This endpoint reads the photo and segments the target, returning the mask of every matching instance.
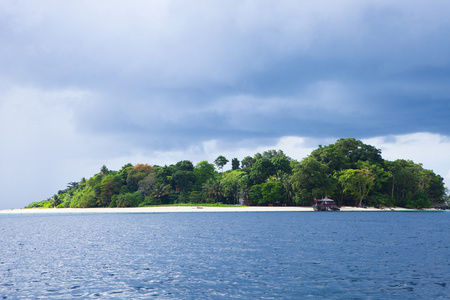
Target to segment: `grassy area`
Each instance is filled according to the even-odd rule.
[[[141,206],[144,207],[176,207],[180,206],[193,207],[197,206],[210,207],[243,207],[245,206],[228,204],[214,203],[179,203],[177,204],[167,204],[155,205],[151,205]],[[36,208],[44,209],[49,208],[54,208],[51,205],[50,201],[44,201],[40,202],[34,202],[25,208],[25,209]]]
[[[50,201],[46,200],[48,201],[34,202],[29,205],[23,208],[26,208],[24,209],[37,208],[53,208]]]
[[[188,206],[186,207],[193,206],[214,207],[243,207],[245,206],[228,204],[214,203],[180,203],[176,204],[170,204],[152,205],[148,205],[144,207],[169,207]]]

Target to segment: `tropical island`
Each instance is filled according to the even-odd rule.
[[[442,178],[431,170],[424,169],[420,163],[402,159],[391,161],[383,159],[380,150],[353,138],[341,139],[328,146],[320,146],[299,162],[285,155],[282,150],[271,150],[245,157],[240,162],[238,158],[231,158],[231,170],[223,171],[229,160],[223,156],[219,156],[213,163],[202,161],[195,165],[189,160],[180,161],[175,164],[162,166],[146,164],[126,164],[119,171],[110,170],[104,165],[97,174],[88,179],[83,178],[78,182],[70,182],[65,189],[61,190],[46,200],[32,203],[25,208],[68,208],[139,207],[177,205],[221,206],[231,205],[258,206],[311,206],[315,199],[326,197],[333,198],[338,206],[423,208],[438,207],[448,207],[449,197]]]

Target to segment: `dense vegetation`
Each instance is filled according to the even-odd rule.
[[[388,161],[383,159],[380,150],[352,138],[338,140],[335,144],[317,148],[307,157],[300,161],[289,158],[281,151],[272,150],[246,157],[239,161],[236,157],[231,160],[232,169],[223,173],[224,166],[230,161],[221,155],[212,163],[201,161],[194,166],[191,161],[185,160],[172,165],[159,166],[146,164],[126,164],[118,171],[113,171],[103,166],[100,172],[87,180],[83,178],[80,182],[70,182],[66,189],[60,191],[48,200],[32,203],[27,207],[128,207],[185,203],[214,203],[237,204],[241,201],[248,205],[311,205],[315,198],[329,197],[335,199],[339,205],[395,206],[413,208],[424,208],[443,204],[446,199],[443,178],[415,163],[409,160]]]

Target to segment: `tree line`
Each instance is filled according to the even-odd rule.
[[[60,191],[47,200],[30,204],[27,208],[36,207],[132,207],[184,203],[214,203],[256,205],[293,205],[308,206],[312,204],[315,198],[329,197],[334,199],[338,205],[425,208],[446,204],[448,200],[442,177],[412,161],[400,159],[393,161],[384,160],[379,149],[353,138],[341,139],[328,146],[320,146],[299,162],[285,155],[282,150],[271,150],[245,157],[240,162],[238,158],[231,159],[231,170],[223,171],[229,160],[223,156],[219,156],[212,164],[205,160],[194,165],[190,160],[184,160],[171,165],[127,164],[117,171],[110,170],[104,165],[99,173],[88,179],[82,178],[80,182],[70,182],[65,189]]]

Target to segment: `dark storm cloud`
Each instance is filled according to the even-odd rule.
[[[159,1],[7,1],[0,2],[0,138],[6,142],[0,150],[3,165],[0,180],[4,182],[17,168],[16,162],[26,156],[26,167],[35,174],[51,165],[45,180],[35,181],[33,174],[26,180],[35,183],[34,192],[46,186],[43,182],[55,182],[74,173],[84,176],[108,160],[120,165],[131,157],[159,155],[161,159],[176,159],[190,153],[196,157],[209,153],[277,144],[282,137],[290,136],[304,147],[304,137],[320,142],[341,137],[365,138],[423,132],[450,135],[450,125],[446,114],[450,109],[450,17],[450,4],[447,0],[425,1],[296,1]],[[18,179],[6,194],[9,198],[21,183]]]

